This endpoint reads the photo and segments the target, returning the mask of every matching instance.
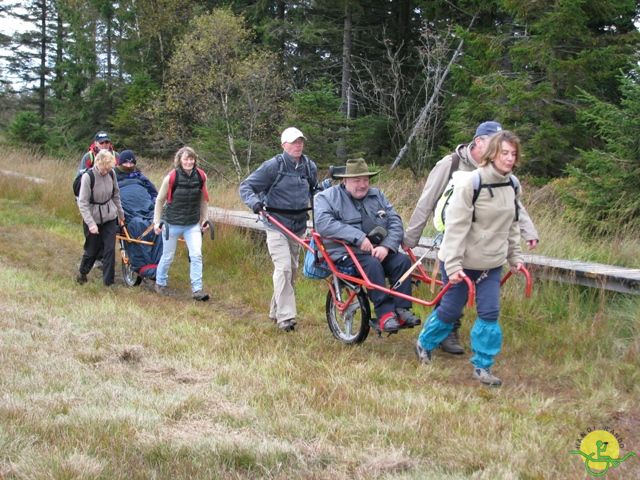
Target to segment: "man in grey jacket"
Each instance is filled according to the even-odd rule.
[[[477,128],[473,140],[467,145],[458,145],[455,151],[441,159],[430,172],[420,197],[409,221],[404,238],[404,243],[407,247],[414,248],[417,244],[428,220],[433,214],[437,203],[444,191],[453,173],[458,170],[465,171],[472,171],[478,168],[478,163],[485,152],[490,139],[494,134],[502,130],[502,126],[497,121],[487,121],[482,123]],[[538,233],[528,213],[523,205],[519,202],[519,224],[522,238],[528,245],[529,249],[536,248],[539,238]],[[455,324],[452,333],[442,342],[441,347],[445,352],[453,354],[463,354],[464,350],[458,339],[458,330],[460,326],[459,319]]]
[[[271,300],[269,316],[282,331],[293,331],[296,324],[296,307],[294,287],[298,266],[300,245],[264,219],[263,213],[268,212],[296,235],[301,236],[305,233],[310,199],[317,186],[317,168],[315,163],[303,154],[305,138],[302,132],[293,126],[282,131],[281,140],[283,152],[266,161],[239,184],[239,193],[243,202],[266,223],[267,246],[274,266],[273,278],[274,292]]]
[[[340,240],[350,245],[368,278],[375,284],[385,286],[385,276],[393,284],[412,266],[408,256],[398,252],[403,238],[403,229],[402,220],[381,191],[376,188],[370,188],[369,179],[379,172],[370,172],[364,158],[347,160],[345,172],[333,176],[344,179],[341,184],[327,189],[315,196],[314,204],[315,229],[324,239],[324,244],[330,257],[339,265],[349,266],[353,264],[343,245],[333,240]],[[371,288],[367,293],[373,304],[378,321],[378,326],[381,331],[394,332],[403,327],[412,327],[420,324],[420,319],[409,310],[412,302]],[[396,290],[401,293],[411,296],[411,282],[408,278]]]

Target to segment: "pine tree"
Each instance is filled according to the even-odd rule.
[[[591,133],[600,144],[597,149],[581,150],[578,161],[568,169],[570,177],[568,183],[559,190],[569,205],[569,218],[575,220],[586,232],[594,234],[611,234],[630,229],[640,229],[640,132],[640,84],[638,80],[640,72],[636,71],[622,78],[622,102],[618,105],[598,99],[596,96],[583,92],[580,98],[586,105],[580,110],[579,115],[583,128]]]

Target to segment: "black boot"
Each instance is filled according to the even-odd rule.
[[[441,348],[444,352],[456,355],[461,355],[465,353],[463,348],[459,341],[458,335],[458,331],[460,326],[460,320],[457,320],[454,325],[454,327],[450,334],[444,339],[440,345]]]

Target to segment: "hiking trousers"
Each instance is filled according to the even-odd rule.
[[[280,323],[285,320],[294,319],[297,314],[294,287],[298,268],[299,260],[300,246],[295,240],[291,239],[284,234],[276,230],[267,228],[266,233],[268,250],[274,266],[273,277],[273,285],[274,291],[271,299],[269,317]]]
[[[164,238],[162,255],[158,264],[156,271],[156,284],[163,286],[167,286],[168,282],[168,271],[174,259],[177,246],[178,238],[183,237],[187,246],[190,263],[190,277],[191,289],[193,293],[203,290],[203,282],[202,239],[201,227],[199,223],[191,225],[170,225],[166,223],[163,229],[163,235],[168,226],[169,229],[169,238]]]
[[[410,268],[411,262],[408,256],[397,252],[390,251],[382,262],[370,254],[366,253],[357,253],[356,256],[365,273],[371,282],[384,287],[386,284],[386,277],[389,277],[390,285],[394,285],[397,280]],[[403,308],[410,309],[412,305],[410,301],[370,288],[367,292],[369,298],[373,304],[376,317],[380,318],[384,315],[390,312],[394,312],[397,308]],[[411,279],[407,278],[396,290],[396,291],[410,296],[412,290]],[[346,258],[341,264],[343,265],[354,266],[350,258]]]
[[[86,224],[83,225],[87,234],[85,238],[84,251],[80,265],[79,272],[86,275],[90,272],[100,253],[102,253],[103,271],[103,283],[108,286],[114,284],[115,270],[115,240],[118,229],[118,220],[115,219],[98,225],[98,234],[94,234],[90,233]]]

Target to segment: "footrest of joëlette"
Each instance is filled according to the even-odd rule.
[[[370,328],[374,330],[377,333],[378,337],[382,337],[383,334],[387,334],[387,337],[393,334],[394,334],[398,333],[399,329],[390,331],[385,331],[381,330],[379,326],[379,322],[377,318],[372,318],[369,322]]]
[[[389,331],[385,331],[380,328],[378,318],[372,318],[369,323],[371,329],[372,329],[377,333],[379,337],[382,337],[382,333],[387,334],[387,336],[398,333],[401,330],[406,329],[410,329],[421,324],[414,325],[408,324],[403,324],[397,329]]]

